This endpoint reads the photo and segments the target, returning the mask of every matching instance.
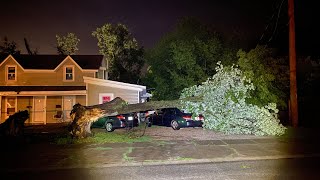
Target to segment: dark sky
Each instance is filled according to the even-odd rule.
[[[238,32],[245,45],[250,45],[258,43],[260,37],[274,12],[278,12],[276,8],[283,0],[176,0],[129,0],[125,1],[117,0],[53,0],[49,1],[43,0],[8,0],[6,1],[1,1],[0,20],[0,36],[2,40],[5,35],[11,40],[17,42],[22,53],[26,53],[23,41],[24,36],[28,39],[32,49],[38,48],[39,54],[56,54],[55,46],[56,44],[55,34],[65,35],[69,32],[75,33],[80,40],[79,47],[80,51],[76,54],[98,54],[97,42],[95,38],[91,36],[91,32],[105,23],[122,23],[126,25],[133,34],[140,45],[146,48],[150,48],[167,32],[171,30],[179,18],[187,16],[193,16],[204,22],[212,25],[219,31],[223,32],[227,35],[234,31]],[[310,48],[320,47],[316,39],[320,40],[315,34],[320,31],[317,24],[319,20],[314,7],[316,6],[307,0],[296,0],[296,20],[298,41],[300,44],[296,46],[306,49]],[[286,23],[287,13],[287,0],[284,0],[279,19],[277,32],[274,37],[276,44],[281,44],[276,41],[282,39],[282,44],[286,45],[287,43],[283,43],[287,37],[286,33],[287,29]],[[274,26],[276,19],[275,17],[271,22],[270,27]],[[270,28],[267,32],[274,32]]]

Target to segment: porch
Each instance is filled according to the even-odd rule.
[[[3,123],[8,117],[16,112],[24,110],[28,110],[30,117],[25,123],[28,124],[37,124],[58,123],[62,123],[71,121],[70,115],[73,105],[77,103],[84,104],[86,103],[86,95],[39,95],[35,96],[31,95],[28,96],[24,95],[9,95],[5,96],[0,96],[0,123]]]

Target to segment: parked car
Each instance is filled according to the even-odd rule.
[[[129,113],[127,114],[121,114],[114,116],[106,116],[98,119],[98,121],[94,122],[91,127],[92,128],[104,128],[107,130],[105,131],[111,132],[115,130],[115,129],[124,128],[130,128],[137,127],[139,124],[138,119],[135,113]]]
[[[171,127],[175,130],[179,130],[180,128],[189,127],[202,127],[204,118],[201,114],[194,118],[196,119],[192,119],[192,113],[185,113],[180,110],[181,109],[175,108],[163,108],[148,116],[147,119],[149,122],[149,126],[154,125],[159,125]]]

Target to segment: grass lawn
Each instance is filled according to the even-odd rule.
[[[95,132],[93,136],[81,139],[73,139],[69,136],[63,137],[58,137],[55,139],[55,143],[58,144],[71,144],[92,143],[97,143],[101,144],[104,143],[125,143],[144,142],[148,142],[152,140],[152,138],[148,136],[144,135],[145,136],[141,136],[141,134],[131,130],[129,131],[124,131],[116,130],[113,132],[107,132],[104,130],[105,131],[101,131]]]

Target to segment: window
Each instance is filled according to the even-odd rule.
[[[64,80],[69,81],[73,81],[74,79],[74,67],[72,66],[66,66],[64,69],[65,75],[64,76]]]
[[[16,97],[7,97],[6,100],[6,108],[7,116],[13,115],[16,111]]]
[[[14,66],[7,66],[7,80],[10,81],[15,81],[16,79],[16,67]]]

